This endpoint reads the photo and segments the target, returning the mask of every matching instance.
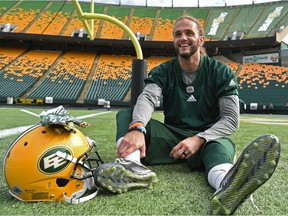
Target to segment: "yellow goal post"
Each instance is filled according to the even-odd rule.
[[[96,13],[94,13],[94,0],[91,0],[91,8],[90,13],[84,12],[82,10],[81,6],[78,1],[79,0],[72,0],[73,3],[79,17],[82,22],[90,40],[94,40],[94,35],[93,31],[94,27],[94,19],[100,19],[111,22],[119,27],[124,30],[125,33],[127,33],[131,40],[133,44],[136,51],[137,59],[142,60],[143,60],[143,56],[142,51],[140,44],[135,35],[131,30],[129,27],[119,20],[115,18],[108,15]],[[88,20],[90,20],[90,24],[89,26]]]

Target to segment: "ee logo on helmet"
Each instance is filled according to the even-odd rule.
[[[57,154],[55,153],[59,151],[65,153],[72,156],[73,155],[71,150],[69,148],[61,146],[57,146],[47,150],[40,156],[37,162],[37,167],[40,172],[44,174],[51,175],[58,173],[62,171],[69,165],[70,161],[68,161],[56,155]]]

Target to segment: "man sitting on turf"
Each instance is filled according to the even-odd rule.
[[[191,169],[203,167],[210,185],[217,190],[212,199],[211,209],[213,214],[232,214],[245,199],[271,176],[275,169],[279,158],[280,150],[280,145],[277,138],[272,135],[262,136],[250,144],[243,152],[234,166],[235,144],[227,137],[239,129],[239,103],[237,85],[233,71],[228,66],[202,54],[204,42],[204,30],[195,18],[188,16],[183,16],[177,20],[173,30],[174,46],[177,53],[177,57],[156,67],[150,71],[149,77],[145,79],[145,88],[138,98],[134,110],[122,110],[117,113],[117,137],[118,157],[115,162],[101,165],[95,172],[95,181],[98,186],[115,193],[121,193],[135,187],[149,187],[157,182],[156,174],[143,165],[162,164],[168,164],[182,162],[187,162]],[[163,95],[164,123],[151,118],[157,102]]]

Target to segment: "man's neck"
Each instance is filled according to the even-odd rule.
[[[180,66],[181,67],[183,71],[190,72],[194,72],[198,70],[200,63],[200,53],[195,53],[194,55],[187,59],[180,57],[180,56],[178,57]]]

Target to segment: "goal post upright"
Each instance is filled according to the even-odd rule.
[[[135,49],[137,58],[132,61],[132,75],[131,90],[131,94],[130,107],[133,108],[139,95],[142,91],[144,87],[144,79],[147,75],[147,60],[144,60],[143,57],[142,49],[138,40],[135,35],[129,27],[119,20],[111,16],[103,14],[95,13],[94,10],[94,0],[91,0],[91,13],[83,12],[78,0],[72,0],[73,3],[79,17],[82,22],[90,40],[94,40],[94,20],[97,19],[104,20],[112,23],[116,25],[122,29],[130,38],[132,42]],[[87,20],[90,20],[90,27]]]
[[[127,33],[131,40],[133,44],[136,51],[137,59],[138,59],[142,60],[143,58],[142,50],[140,44],[135,35],[131,30],[129,27],[119,20],[111,16],[103,14],[95,13],[94,12],[94,0],[91,0],[91,11],[93,7],[93,12],[89,13],[83,12],[79,3],[78,0],[72,0],[72,1],[83,24],[87,32],[90,39],[90,40],[94,40],[94,36],[92,33],[92,29],[94,29],[94,22],[93,24],[92,22],[90,27],[87,21],[87,20],[100,19],[108,21],[118,26],[119,27]]]

